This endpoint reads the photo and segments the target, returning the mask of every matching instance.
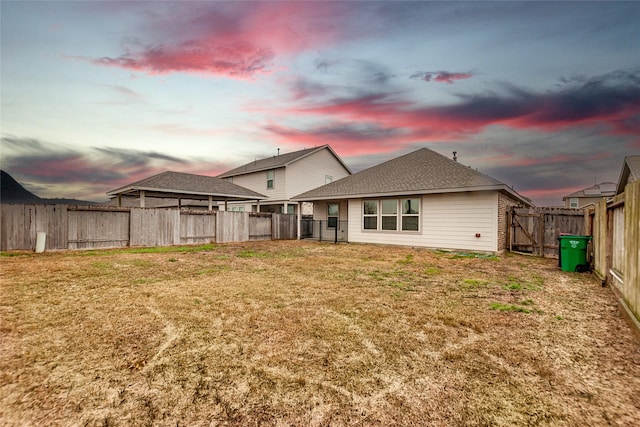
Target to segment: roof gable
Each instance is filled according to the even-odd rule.
[[[305,200],[324,198],[338,198],[380,196],[404,194],[422,194],[444,192],[467,191],[475,191],[492,189],[509,191],[524,201],[522,197],[509,188],[503,183],[493,178],[426,148],[423,148],[413,152],[393,159],[321,187],[294,197],[294,199]]]
[[[220,198],[255,199],[265,199],[266,196],[222,179],[215,177],[167,171],[129,184],[120,188],[109,191],[106,195],[131,194],[136,193],[142,190],[147,191],[166,194],[168,193],[203,197],[214,196]]]
[[[563,201],[570,198],[590,198],[609,197],[615,195],[616,188],[616,184],[611,182],[603,182],[581,190],[572,193],[563,197]]]
[[[327,149],[346,170],[351,174],[351,171],[337,154],[333,151],[329,145],[323,145],[323,146],[306,149],[288,153],[280,154],[279,155],[254,161],[241,166],[218,175],[218,178],[223,178],[246,174],[284,167],[311,155],[319,151]]]
[[[626,156],[623,162],[623,166],[621,172],[617,185],[616,194],[620,194],[624,191],[625,187],[628,182],[633,182],[640,179],[640,155]]]

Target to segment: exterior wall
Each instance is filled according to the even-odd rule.
[[[498,193],[498,217],[497,240],[498,251],[503,251],[507,249],[509,244],[507,237],[508,217],[507,213],[512,207],[521,205],[518,201],[502,193]]]
[[[420,226],[420,231],[414,233],[410,232],[393,232],[367,231],[363,230],[362,207],[362,199],[349,199],[349,226],[348,233],[350,242],[403,245],[436,248],[494,252],[498,252],[498,195],[496,191],[491,192],[435,194],[422,196]],[[480,237],[476,237],[476,233],[480,233]]]
[[[599,202],[602,198],[602,196],[597,196],[599,197],[574,197],[578,199],[578,205],[577,209],[580,209],[586,206],[593,205],[594,205]],[[565,207],[567,208],[571,208],[570,205],[570,198],[566,198],[568,199],[565,199]]]
[[[330,201],[324,201],[314,202],[313,207],[313,214],[314,220],[321,220],[326,221],[328,216],[327,203],[339,203],[339,220],[342,221],[349,220],[351,223],[351,219],[348,213],[350,211],[350,207],[349,203],[345,200],[341,200],[336,202]]]
[[[234,176],[232,181],[233,183],[257,192],[265,195],[274,200],[284,200],[287,192],[286,189],[286,179],[285,168],[281,168],[275,169],[274,189],[267,189],[267,171],[261,171],[249,174]]]
[[[345,177],[350,174],[328,149],[324,149],[291,164],[287,168],[287,178],[286,197],[290,198],[307,191],[317,188],[326,184],[325,179],[327,175],[332,177],[333,182]]]

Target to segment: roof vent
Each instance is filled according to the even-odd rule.
[[[453,160],[457,162],[457,151],[453,151]]]

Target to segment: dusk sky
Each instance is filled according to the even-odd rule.
[[[561,205],[563,196],[598,182],[617,181],[624,156],[640,154],[640,2],[283,2],[1,2],[1,168],[40,197],[69,197],[96,201],[107,200],[104,192],[166,170],[214,175],[260,158],[328,143],[354,172],[425,146],[449,157],[457,150],[459,161],[508,184],[540,206]]]

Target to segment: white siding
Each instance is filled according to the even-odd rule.
[[[243,175],[234,176],[232,181],[233,183],[265,195],[274,200],[281,200],[285,199],[286,189],[285,168],[279,168],[275,170],[274,189],[267,189],[267,170]]]
[[[287,167],[287,186],[286,198],[291,198],[297,195],[319,187],[326,184],[325,179],[327,175],[332,177],[333,181],[346,177],[350,174],[328,149],[323,149],[293,163]]]
[[[349,225],[348,234],[350,242],[389,244],[415,246],[434,248],[497,252],[498,192],[479,192],[477,193],[459,193],[428,195],[422,196],[420,229],[418,233],[396,232],[364,231],[362,227],[362,199],[353,199],[349,201]],[[476,237],[476,233],[480,233],[480,238]]]

